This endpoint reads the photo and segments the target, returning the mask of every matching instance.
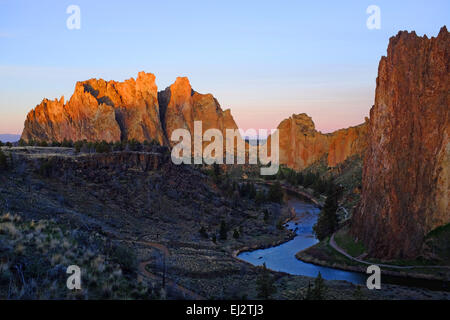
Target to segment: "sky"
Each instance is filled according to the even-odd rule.
[[[38,1],[0,0],[0,133],[21,133],[26,114],[44,98],[54,99],[63,95],[69,100],[77,81],[93,78],[122,81],[136,76],[139,71],[154,72],[159,90],[166,88],[179,76],[187,76],[195,90],[201,93],[212,93],[224,109],[230,108],[239,128],[276,128],[281,121],[295,113],[306,113],[313,118],[317,129],[326,132],[362,123],[373,105],[378,64],[381,56],[385,55],[389,39],[401,30],[415,30],[418,35],[436,36],[443,25],[450,25],[450,0],[406,1],[357,0],[329,1],[254,1],[250,0],[230,1],[160,1],[122,1],[42,0]],[[369,29],[365,23],[371,14],[365,12],[371,4],[380,8],[380,29]],[[72,14],[65,11],[71,4],[80,7],[80,29],[68,29],[66,21]]]

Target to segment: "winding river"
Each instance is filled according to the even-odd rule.
[[[342,270],[329,267],[325,267],[303,262],[294,257],[296,253],[319,242],[315,237],[312,229],[318,218],[320,210],[316,205],[305,201],[290,193],[287,193],[285,198],[289,207],[293,208],[297,217],[287,224],[288,228],[295,231],[296,235],[293,239],[277,246],[259,250],[243,252],[238,255],[239,259],[246,261],[254,265],[259,266],[265,263],[269,269],[295,275],[300,275],[314,277],[321,273],[323,278],[330,280],[344,280],[356,284],[366,284],[367,274]],[[396,276],[382,275],[382,282],[412,287],[426,288],[431,290],[446,291],[450,291],[450,282],[438,280],[416,279]]]
[[[357,284],[365,284],[366,280],[366,276],[360,273],[352,272],[306,263],[297,259],[294,254],[319,242],[315,237],[312,229],[317,220],[320,209],[313,204],[305,202],[293,196],[288,196],[287,201],[288,205],[294,209],[296,214],[296,218],[287,224],[288,228],[296,232],[296,236],[291,240],[280,245],[274,247],[247,252],[243,252],[237,257],[254,265],[262,265],[264,262],[269,269],[296,275],[300,275],[316,277],[320,271],[322,277],[328,280],[345,280]]]

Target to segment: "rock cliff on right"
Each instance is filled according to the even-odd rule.
[[[403,259],[416,258],[421,254],[426,234],[438,227],[450,223],[449,192],[449,167],[450,157],[449,134],[449,95],[450,91],[449,62],[450,37],[446,27],[442,27],[437,37],[417,36],[415,32],[400,32],[390,39],[386,57],[382,57],[379,65],[375,99],[375,103],[370,112],[370,118],[367,130],[367,147],[364,158],[362,189],[362,197],[352,219],[352,233],[356,238],[364,243],[370,256],[385,259]]]

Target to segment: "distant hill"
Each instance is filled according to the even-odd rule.
[[[18,134],[0,134],[0,141],[5,142],[16,142],[20,139],[20,135]]]

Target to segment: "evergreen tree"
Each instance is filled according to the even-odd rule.
[[[318,239],[322,240],[334,233],[338,228],[338,219],[337,215],[338,203],[338,198],[340,193],[337,187],[333,187],[330,192],[327,196],[324,206],[319,215],[318,222],[314,225],[313,229]]]
[[[302,298],[305,300],[313,300],[313,296],[312,291],[311,283],[312,282],[308,281],[308,285],[306,295]]]
[[[83,148],[83,141],[76,141],[74,144],[75,151],[78,153],[82,152],[81,151],[82,146]]]
[[[324,300],[325,298],[326,287],[320,271],[319,272],[317,277],[315,280],[314,284],[314,288],[312,291],[312,296],[313,300]]]
[[[8,168],[7,159],[6,155],[5,155],[1,149],[0,150],[0,171],[5,170]]]
[[[227,228],[226,224],[224,220],[222,220],[220,225],[219,236],[221,240],[227,240]]]
[[[269,221],[269,212],[266,208],[264,211],[264,218],[263,218],[266,223]]]
[[[274,202],[281,203],[283,199],[283,191],[281,186],[279,182],[277,180],[274,184],[270,185],[268,196],[269,201]]]
[[[274,285],[274,280],[266,266],[265,262],[262,267],[262,271],[260,275],[257,280],[258,297],[265,299],[270,299],[271,296],[276,292],[276,288]]]

